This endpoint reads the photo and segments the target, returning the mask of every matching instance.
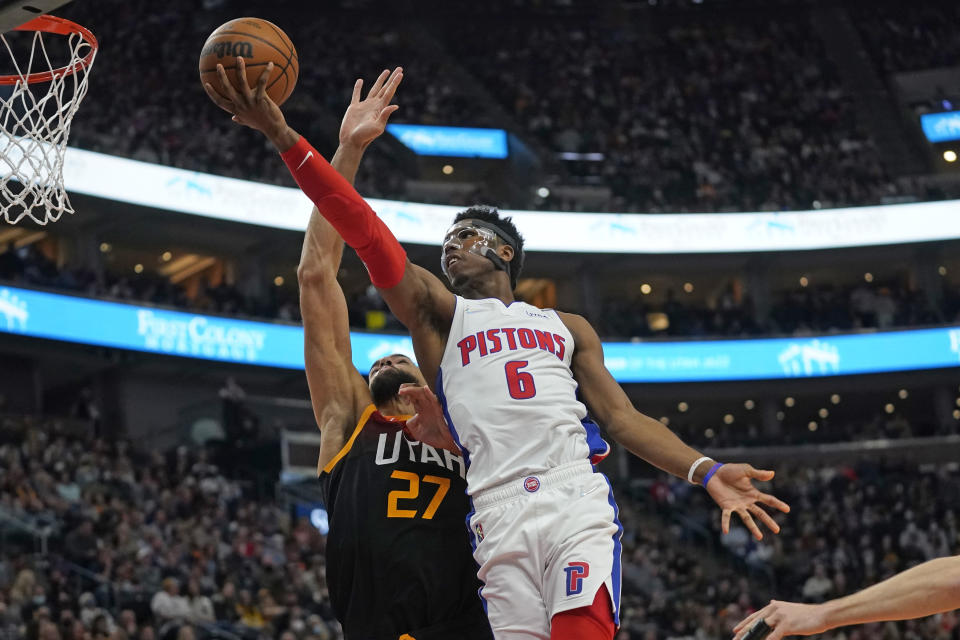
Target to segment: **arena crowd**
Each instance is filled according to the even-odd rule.
[[[877,149],[810,20],[808,3],[750,4],[750,8],[691,6],[628,12],[616,20],[567,7],[517,2],[498,7],[464,7],[467,17],[450,11],[401,21],[366,2],[350,2],[302,21],[297,3],[278,2],[270,14],[302,48],[299,87],[284,108],[290,121],[326,155],[334,151],[339,120],[357,75],[373,79],[381,69],[404,65],[406,75],[394,121],[438,125],[504,127],[530,143],[558,184],[608,186],[611,195],[592,210],[656,212],[782,210],[878,203],[903,195],[903,188],[878,160]],[[263,13],[263,5],[249,0],[197,3],[108,0],[65,10],[103,36],[103,52],[82,112],[73,125],[72,143],[84,148],[199,171],[292,186],[287,170],[261,138],[236,126],[206,98],[198,81],[183,77],[182,70],[195,68],[197,54],[208,32],[231,17]],[[918,13],[887,1],[879,8],[849,8],[882,72],[936,66],[956,59],[957,37],[947,27],[957,8],[938,1]],[[405,199],[411,163],[398,144],[378,143],[371,148],[356,186],[366,196]],[[501,207],[583,210],[584,204],[568,197],[535,198],[498,198]],[[912,185],[910,195],[924,199],[944,197],[942,192]],[[138,42],[123,55],[112,55],[116,42]],[[319,54],[311,44],[318,42],[335,56]],[[471,37],[480,28],[486,37]]]
[[[292,640],[332,640],[340,637],[324,581],[324,537],[305,519],[295,519],[271,497],[255,495],[246,481],[216,466],[203,448],[180,446],[164,453],[139,451],[128,440],[97,438],[88,422],[4,414],[0,422],[0,521],[0,637],[38,639],[184,640],[213,637]],[[718,514],[701,489],[657,475],[617,487],[623,525],[623,625],[617,640],[719,640],[730,637],[731,626],[772,597],[815,602],[857,590],[931,557],[960,553],[960,472],[953,466],[918,467],[895,462],[895,453],[884,461],[850,465],[777,468],[776,494],[792,505],[792,514],[776,516],[784,531],[757,543],[740,527],[721,537]],[[822,636],[827,640],[956,640],[960,635],[955,614],[927,620],[836,631]],[[13,518],[48,537],[48,554],[34,554],[34,541],[8,522]]]

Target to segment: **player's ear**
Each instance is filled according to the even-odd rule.
[[[514,248],[509,245],[503,244],[497,249],[497,254],[505,261],[509,262],[514,258],[515,254]]]

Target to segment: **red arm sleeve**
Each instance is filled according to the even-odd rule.
[[[372,209],[346,180],[301,136],[295,145],[280,155],[302,191],[311,199],[321,213],[341,235],[346,243],[355,250],[367,268],[372,283],[378,288],[387,289],[396,286],[403,277],[406,263],[406,254],[396,238]]]

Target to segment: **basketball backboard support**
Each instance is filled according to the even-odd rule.
[[[50,13],[72,1],[70,0],[0,0],[0,33],[5,33],[35,18],[39,15]]]

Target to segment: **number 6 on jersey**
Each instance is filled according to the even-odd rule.
[[[536,394],[536,389],[533,377],[531,373],[521,370],[528,365],[528,361],[524,360],[507,362],[505,366],[505,371],[509,393],[512,398],[521,400],[533,398]]]

